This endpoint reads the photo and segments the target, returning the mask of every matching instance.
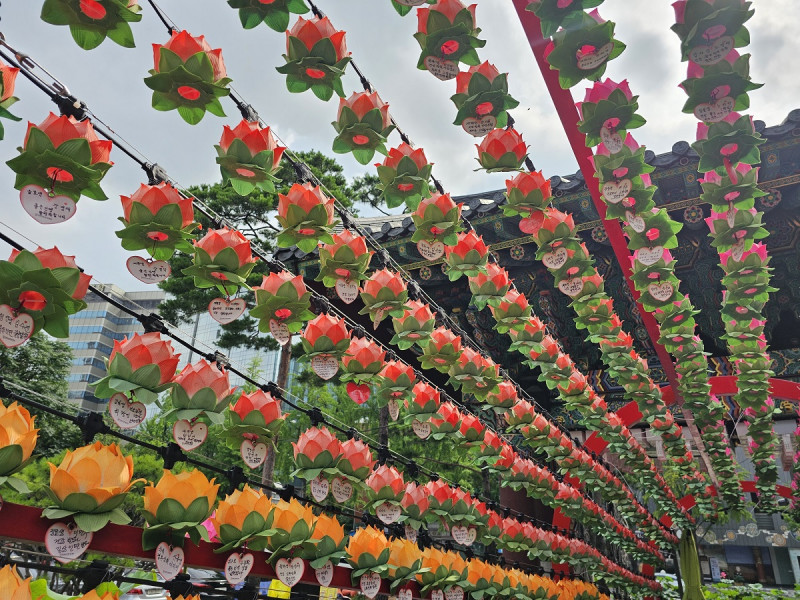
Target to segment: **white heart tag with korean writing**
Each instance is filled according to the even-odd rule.
[[[334,572],[334,568],[332,563],[329,559],[322,567],[315,569],[315,576],[320,586],[324,587],[328,587],[332,581]]]
[[[139,256],[135,256],[127,259],[126,266],[129,272],[137,279],[147,284],[156,284],[168,278],[171,273],[171,267],[166,261],[158,260],[148,260]]]
[[[235,552],[230,555],[226,561],[224,569],[224,574],[226,579],[230,585],[235,586],[243,582],[251,571],[254,565],[254,557],[252,553],[240,554]]]
[[[310,488],[312,497],[318,502],[322,502],[328,495],[330,487],[328,480],[321,477],[320,475],[310,481]]]
[[[208,434],[208,427],[205,423],[199,422],[192,424],[187,419],[177,420],[173,427],[173,438],[178,445],[185,451],[190,451],[196,449],[204,443]]]
[[[577,61],[577,67],[582,70],[593,70],[599,67],[607,61],[614,48],[613,42],[608,42],[608,43],[595,50],[595,51],[580,57]]]
[[[109,398],[108,411],[112,419],[118,427],[125,430],[134,428],[141,424],[146,417],[146,408],[143,403],[134,401],[121,393],[116,393]]]
[[[155,553],[155,563],[157,571],[165,581],[169,581],[175,578],[183,569],[185,557],[183,548],[179,547],[172,547],[165,542],[161,542],[157,547]]]
[[[240,446],[240,453],[245,464],[252,469],[256,468],[265,462],[267,454],[267,448],[266,444],[245,439]]]
[[[381,579],[379,574],[375,573],[364,573],[359,580],[359,586],[362,592],[366,597],[371,599],[376,597],[380,590],[381,584]]]
[[[631,211],[626,211],[625,215],[625,219],[627,223],[634,231],[638,233],[642,233],[645,228],[645,224],[644,219],[640,216],[630,212]]]
[[[671,283],[667,282],[648,284],[648,293],[655,299],[661,302],[665,302],[671,298],[674,292],[674,289]]]
[[[337,359],[329,355],[321,355],[311,358],[311,364],[312,369],[321,379],[328,380],[335,376],[339,368]]]
[[[467,540],[464,545],[470,546],[476,541],[477,537],[477,529],[473,527],[469,527],[471,528],[468,528],[468,533]]]
[[[561,247],[554,251],[547,253],[542,257],[542,261],[545,266],[550,269],[558,269],[566,263],[568,256],[566,248]]]
[[[396,522],[401,517],[401,507],[397,505],[393,505],[388,503],[383,503],[376,508],[376,515],[382,522],[388,525]]]
[[[399,417],[399,413],[400,407],[398,402],[394,399],[390,399],[387,404],[389,415],[392,421],[396,421]]]
[[[405,538],[413,543],[416,543],[418,536],[417,530],[410,526],[406,524],[404,531]],[[410,589],[409,592],[410,594]]]
[[[291,335],[285,322],[276,321],[275,319],[269,319],[269,329],[271,334],[280,345],[284,345],[289,342]]]
[[[74,524],[68,525],[62,522],[56,522],[47,529],[45,536],[45,546],[49,554],[58,561],[62,563],[68,563],[82,556],[91,543],[93,536],[92,532],[85,532]]]
[[[429,422],[423,422],[415,419],[412,423],[412,429],[414,433],[418,437],[423,440],[427,438],[431,435],[431,426]]]
[[[638,249],[636,253],[636,259],[644,265],[649,266],[656,263],[657,261],[661,259],[664,253],[664,249],[661,245],[655,247],[647,248],[647,247]]]
[[[442,590],[432,590],[430,596],[430,600],[444,600],[444,594]]]
[[[30,215],[33,219],[42,224],[53,224],[62,223],[73,217],[76,212],[76,202],[69,197],[61,195],[50,195],[45,189],[37,185],[27,185],[20,190],[20,201],[26,213]]]
[[[331,486],[331,491],[334,498],[337,502],[342,503],[348,500],[352,496],[353,490],[352,484],[344,478],[337,477],[333,479]]]
[[[614,132],[604,125],[600,130],[600,137],[602,142],[610,154],[615,154],[621,151],[624,145],[624,141],[618,132]]]
[[[34,320],[28,313],[20,313],[15,315],[15,312],[10,305],[0,305],[0,341],[5,347],[10,348],[16,347],[22,345],[32,336],[34,329]]]
[[[335,284],[335,290],[338,297],[347,304],[351,304],[358,298],[359,292],[359,287],[356,282],[344,280],[345,279],[338,279]]]
[[[483,137],[496,128],[497,120],[495,116],[491,115],[486,115],[480,118],[470,117],[465,118],[462,124],[462,128],[469,134],[475,137]]]
[[[632,184],[631,180],[626,178],[618,182],[613,181],[609,181],[603,184],[602,189],[602,193],[606,201],[613,204],[617,204],[629,196],[632,189]]]
[[[468,531],[467,527],[458,525],[451,528],[451,535],[454,541],[459,544],[464,545],[466,544],[468,537]]]
[[[734,47],[734,41],[732,36],[722,36],[709,45],[696,46],[689,51],[689,59],[701,66],[709,66],[718,63],[726,57]]]
[[[434,56],[429,56],[424,59],[424,64],[427,70],[438,79],[444,81],[455,79],[459,73],[459,68],[457,63]]]
[[[445,248],[443,242],[439,241],[431,242],[423,240],[417,243],[417,249],[420,255],[426,260],[436,260],[442,257],[445,252]]]
[[[413,594],[411,590],[409,589],[402,589],[397,592],[397,596],[398,600],[413,600]]]
[[[694,110],[694,114],[697,119],[704,122],[719,122],[723,120],[734,110],[735,102],[733,98],[727,96],[710,103],[702,103],[697,105]]]
[[[446,600],[464,600],[464,590],[459,586],[452,586],[446,590],[445,594]]]
[[[584,284],[583,280],[580,278],[573,278],[560,281],[558,284],[559,289],[565,294],[571,297],[577,296],[583,290]]]
[[[279,580],[285,585],[291,588],[295,586],[301,580],[305,570],[305,563],[301,557],[296,557],[291,560],[284,558],[277,560],[275,566],[275,570]]]
[[[229,301],[223,298],[216,298],[209,303],[208,307],[208,311],[211,317],[220,324],[228,324],[239,318],[244,312],[246,308],[246,302],[241,298],[234,299]]]

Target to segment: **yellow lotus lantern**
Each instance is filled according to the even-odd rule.
[[[237,490],[228,495],[219,505],[211,521],[214,526],[223,545],[216,551],[221,552],[246,543],[251,550],[263,550],[268,536],[275,532],[270,529],[272,521],[274,505],[266,495],[259,490],[255,490],[246,485],[241,491]]]
[[[196,544],[202,539],[209,541],[207,529],[202,524],[209,516],[215,504],[219,486],[214,479],[209,480],[203,473],[197,470],[190,470],[175,474],[165,469],[162,477],[156,485],[150,485],[144,489],[144,507],[142,511],[148,526],[143,532],[143,548],[147,550],[154,549],[162,540],[174,545],[181,545],[187,533],[192,542]]]
[[[0,596],[5,600],[32,600],[32,595],[30,586],[32,578],[22,579],[17,572],[17,568],[7,565],[0,570]]]
[[[458,586],[462,588],[469,585],[468,576],[468,571],[469,565],[467,561],[463,559],[459,553],[452,551],[444,552],[443,563],[449,570],[451,575],[458,578],[452,585]]]
[[[335,516],[329,516],[323,513],[316,517],[316,525],[314,529],[314,538],[319,541],[311,545],[311,552],[313,552],[313,559],[310,563],[311,567],[315,569],[323,567],[329,561],[334,565],[338,564],[339,560],[346,555],[345,548],[346,542],[346,538],[344,529]]]
[[[439,589],[443,590],[448,587],[455,585],[459,582],[460,576],[451,572],[449,565],[453,559],[445,554],[446,553],[433,547],[429,547],[422,551],[422,565],[423,569],[416,575],[417,580],[421,586],[421,592],[424,596],[430,591],[434,589]]]
[[[99,441],[89,445],[67,452],[58,468],[50,462],[50,487],[45,489],[55,505],[44,510],[41,516],[51,519],[61,519],[71,516],[80,528],[88,532],[98,531],[110,521],[117,524],[127,524],[131,520],[120,507],[132,485],[144,480],[132,480],[134,468],[132,457],[123,455],[119,446],[115,444],[106,446]]]
[[[350,538],[346,550],[349,563],[353,569],[351,576],[354,582],[364,574],[371,573],[382,575],[388,571],[388,564],[390,552],[389,543],[383,532],[371,526],[357,529]]]
[[[268,538],[267,547],[272,553],[268,561],[273,564],[279,559],[292,555],[306,559],[310,558],[312,534],[314,533],[317,519],[313,513],[311,507],[302,504],[293,498],[289,502],[281,501],[275,505],[272,524],[273,534]]]
[[[38,436],[38,430],[34,426],[34,419],[26,409],[15,402],[13,402],[7,407],[0,401],[0,488],[5,484],[21,493],[29,493],[26,482],[11,476],[23,468],[32,455]]]
[[[496,591],[492,583],[494,571],[494,566],[478,559],[473,559],[469,562],[467,575],[469,584],[470,596],[476,600],[482,600],[484,596],[490,597],[495,595]]]
[[[395,538],[391,540],[389,547],[390,553],[388,561],[389,565],[388,576],[391,581],[391,589],[392,591],[409,581],[413,581],[422,567],[422,552],[417,545],[406,539],[399,538]]]

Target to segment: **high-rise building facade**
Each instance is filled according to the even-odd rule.
[[[70,317],[69,337],[67,341],[73,352],[73,365],[68,377],[69,385],[69,398],[85,410],[103,411],[107,401],[94,396],[91,384],[104,376],[106,371],[106,362],[113,348],[114,340],[120,340],[145,331],[139,321],[90,291],[85,298],[88,308]],[[100,290],[132,309],[147,314],[157,311],[159,304],[165,299],[165,293],[160,290],[133,292],[127,292],[114,285],[98,285]]]

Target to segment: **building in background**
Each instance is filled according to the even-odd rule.
[[[70,317],[69,336],[67,343],[73,351],[73,365],[68,378],[70,400],[86,410],[103,410],[107,400],[95,398],[90,384],[105,376],[106,359],[110,356],[115,341],[145,331],[139,321],[90,291],[85,298],[88,308]],[[100,284],[99,289],[131,309],[145,313],[157,312],[158,307],[165,297],[165,293],[158,289],[136,292],[127,292],[116,286]]]

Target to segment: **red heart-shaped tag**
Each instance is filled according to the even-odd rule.
[[[360,405],[363,404],[369,400],[371,392],[370,387],[366,384],[357,384],[353,382],[348,382],[346,389],[347,393],[353,401]]]

